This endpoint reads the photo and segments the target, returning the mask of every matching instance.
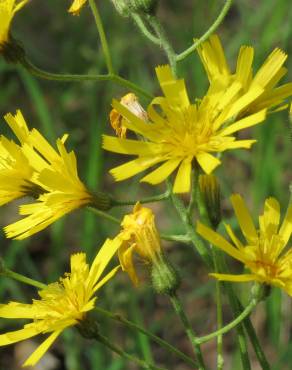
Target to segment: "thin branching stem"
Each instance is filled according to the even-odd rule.
[[[199,39],[194,42],[192,46],[191,46],[181,53],[177,55],[176,56],[176,60],[177,62],[181,61],[191,54],[192,52],[196,50],[199,45],[209,38],[209,37],[212,33],[216,31],[216,30],[220,25],[223,21],[229,10],[232,4],[232,0],[226,0],[225,4],[222,9],[219,15],[211,26]]]

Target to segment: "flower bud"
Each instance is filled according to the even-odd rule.
[[[91,192],[92,199],[89,205],[99,210],[104,211],[111,209],[112,205],[112,199],[108,194],[101,192]]]
[[[220,191],[220,187],[216,176],[212,175],[199,175],[199,184],[200,192],[206,208],[211,225],[216,229],[221,221],[221,212]]]
[[[157,7],[158,1],[159,0],[111,0],[119,14],[123,16],[128,17],[133,13],[137,13],[146,14],[150,15],[155,13]]]
[[[167,258],[161,253],[156,261],[152,265],[151,274],[152,280],[152,284],[155,291],[159,294],[163,294],[170,295],[176,292],[180,284],[180,278],[177,272],[173,266]]]
[[[16,64],[19,62],[22,63],[25,57],[25,52],[24,50],[16,40],[11,37],[10,37],[8,41],[1,43],[0,48],[0,54],[3,56],[7,63]]]

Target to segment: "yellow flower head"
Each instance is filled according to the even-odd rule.
[[[65,141],[69,135],[64,135],[62,139],[57,139],[57,145],[58,151],[56,151],[40,133],[37,129],[29,130],[22,115],[19,111],[15,116],[7,115],[5,119],[21,143],[21,152],[33,170],[31,178],[31,184],[43,191],[34,203],[22,205],[20,208],[20,214],[27,217],[6,227],[5,231],[8,237],[22,239],[42,230],[52,223],[66,214],[86,205],[94,204],[99,208],[104,210],[109,208],[109,197],[105,195],[95,196],[88,190],[78,177],[77,164],[75,153],[73,151],[67,152],[65,145]],[[22,178],[16,179],[21,182]],[[0,187],[0,196],[1,194],[1,185]]]
[[[71,272],[67,274],[57,282],[44,287],[39,293],[40,299],[36,299],[30,304],[24,304],[17,302],[11,302],[7,304],[0,305],[0,317],[10,319],[30,319],[33,321],[25,325],[22,329],[0,335],[0,346],[4,346],[30,338],[40,334],[50,334],[47,338],[25,362],[23,366],[34,366],[41,358],[65,328],[79,324],[85,317],[87,312],[94,308],[96,299],[95,294],[116,272],[118,267],[115,268],[101,279],[101,276],[104,270],[120,245],[120,241],[118,239],[106,241],[95,258],[90,268],[86,261],[86,255],[82,253],[71,255]]]
[[[177,194],[190,191],[190,178],[192,163],[195,159],[203,170],[209,175],[221,162],[214,154],[227,150],[241,148],[249,148],[256,140],[237,140],[233,133],[264,121],[266,114],[266,109],[239,120],[235,118],[249,103],[255,96],[256,91],[253,90],[242,99],[234,100],[235,91],[233,86],[228,87],[219,94],[208,94],[199,102],[191,103],[187,93],[184,80],[177,80],[173,75],[168,65],[156,68],[158,79],[165,96],[154,98],[147,110],[149,121],[146,122],[117,101],[113,101],[113,107],[125,118],[123,126],[144,137],[145,141],[132,140],[112,137],[104,134],[103,141],[103,147],[107,150],[117,153],[137,156],[137,158],[110,171],[117,181],[124,180],[160,163],[159,167],[140,180],[154,185],[160,183],[178,169],[173,189]]]
[[[133,209],[133,213],[125,216],[121,224],[123,229],[118,237],[124,241],[118,251],[119,258],[122,269],[128,273],[133,283],[136,285],[138,284],[138,278],[134,267],[133,258],[134,253],[138,254],[144,262],[154,264],[158,258],[161,251],[160,238],[155,223],[155,218],[151,209],[144,207],[143,208],[138,202]]]
[[[20,10],[28,1],[29,0],[0,0],[0,49],[5,43],[9,41],[9,37],[10,25],[13,18],[16,12]]]
[[[239,98],[244,99],[249,93],[254,92],[254,96],[245,107],[240,116],[244,114],[258,111],[264,108],[270,108],[278,106],[277,110],[288,106],[283,103],[284,99],[292,95],[292,82],[279,87],[275,87],[288,70],[283,66],[287,58],[287,54],[277,48],[272,52],[254,76],[253,75],[253,70],[254,48],[249,46],[241,46],[237,61],[236,71],[232,73],[227,63],[219,37],[213,34],[208,40],[200,45],[197,50],[208,76],[210,84],[210,92],[215,94],[233,85],[235,95]]]
[[[73,15],[79,15],[81,9],[85,4],[87,0],[74,0],[71,6],[68,11],[70,13]]]
[[[125,106],[133,113],[142,119],[147,120],[147,114],[143,108],[140,104],[136,95],[132,93],[127,94],[121,98],[120,103]],[[116,109],[112,109],[110,113],[110,121],[111,125],[115,131],[117,136],[121,138],[125,138],[127,129],[124,125],[123,122],[124,121],[123,117]]]
[[[259,216],[259,227],[258,231],[255,227],[250,214],[243,200],[240,195],[237,194],[230,197],[241,229],[246,241],[244,244],[237,238],[229,225],[225,225],[226,230],[233,243],[226,241],[222,236],[203,224],[198,223],[197,228],[197,232],[204,238],[217,247],[221,249],[231,256],[244,264],[246,268],[250,270],[249,274],[236,275],[228,274],[210,274],[214,277],[220,280],[239,282],[256,281],[279,287],[292,296],[292,249],[284,251],[292,232],[292,205],[289,206],[284,220],[280,227],[280,207],[278,201],[274,198],[268,198],[265,202],[264,211],[263,215]]]

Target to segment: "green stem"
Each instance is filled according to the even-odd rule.
[[[171,241],[175,241],[179,242],[188,243],[190,242],[190,237],[189,239],[188,235],[172,235],[164,234],[160,234],[160,238],[164,240]]]
[[[156,202],[168,199],[170,196],[170,192],[167,190],[165,193],[158,195],[141,199],[137,200],[129,201],[127,201],[112,199],[112,207],[121,206],[135,205],[138,202],[142,204]]]
[[[179,299],[175,293],[174,293],[169,296],[173,306],[176,313],[180,319],[184,327],[186,333],[192,345],[198,364],[198,370],[204,370],[206,369],[201,351],[200,346],[194,333],[192,329],[189,321],[186,315]]]
[[[122,221],[117,218],[105,212],[104,212],[92,207],[87,207],[88,211],[89,210],[99,217],[101,217],[106,219],[112,222],[120,225],[121,222]]]
[[[130,321],[117,314],[112,313],[108,311],[98,307],[94,309],[99,313],[126,326],[127,327],[132,330],[138,331],[150,338],[150,339],[158,344],[162,347],[174,354],[193,367],[196,368],[197,366],[196,362],[173,346],[159,337],[153,334],[147,330],[133,322]]]
[[[109,75],[110,74],[114,74],[114,70],[110,53],[108,44],[103,25],[102,20],[95,2],[94,0],[89,0],[89,5],[93,14],[95,21],[96,26],[100,37],[102,47]]]
[[[10,278],[11,278],[25,284],[33,286],[40,289],[44,289],[47,288],[47,285],[32,279],[20,274],[5,268],[4,269],[0,275]]]
[[[213,264],[210,256],[208,251],[206,247],[202,241],[195,232],[194,227],[189,217],[188,212],[181,200],[173,193],[171,192],[171,198],[172,202],[178,213],[184,225],[187,232],[188,237],[190,238],[191,244],[194,247],[195,251],[199,253],[204,262],[210,269],[213,268]],[[169,181],[167,181],[168,186],[171,191],[171,187],[171,186]]]
[[[142,360],[134,355],[130,354],[119,347],[113,344],[113,342],[106,337],[99,333],[98,333],[95,338],[98,341],[107,347],[112,351],[116,353],[127,360],[128,360],[137,364],[143,368],[145,369],[162,370],[166,370],[164,369],[148,363],[144,360]]]
[[[210,28],[206,31],[204,35],[194,42],[194,44],[184,51],[176,56],[176,62],[181,61],[187,57],[190,54],[203,42],[208,39],[211,34],[217,29],[224,19],[228,12],[232,4],[232,0],[226,0],[225,4],[222,9],[219,15]]]
[[[196,340],[197,343],[202,344],[209,341],[214,338],[222,335],[228,332],[235,327],[240,323],[248,316],[249,316],[252,311],[258,303],[256,299],[252,299],[250,302],[242,312],[233,321],[221,328],[215,331],[214,332],[202,337],[197,337]]]
[[[148,30],[143,21],[141,17],[136,13],[132,13],[131,15],[137,26],[145,37],[147,38],[153,43],[157,45],[161,46],[161,42],[160,39],[155,36]]]
[[[223,319],[222,300],[221,282],[217,280],[216,280],[216,294],[217,326],[218,330],[220,330],[223,326]],[[224,361],[223,350],[223,338],[222,334],[219,334],[217,338],[217,370],[223,370]],[[217,255],[218,251],[213,248],[211,246],[213,258],[214,268],[215,266],[215,272],[219,272],[219,268],[218,264]]]
[[[99,75],[101,74],[90,74],[86,75],[80,74],[64,74],[52,73],[41,69],[32,64],[28,59],[23,59],[21,62],[22,66],[29,72],[35,76],[39,78],[56,81],[65,82],[72,82],[95,81],[111,81],[132,91],[149,99],[154,98],[150,94],[141,88],[137,85],[117,75],[113,74]]]
[[[244,327],[250,339],[252,345],[255,352],[260,365],[261,366],[263,370],[269,370],[271,369],[269,364],[259,342],[257,335],[249,317],[246,317],[244,321],[243,322]],[[242,310],[242,306],[238,299],[237,298],[237,303],[239,307],[240,310]]]
[[[176,55],[172,46],[168,39],[164,30],[164,29],[159,21],[155,16],[149,15],[146,18],[148,22],[155,32],[160,41],[161,46],[165,52],[169,61],[172,70],[175,76],[177,75],[177,68]]]
[[[198,184],[198,173],[197,168],[193,169],[192,168],[191,186],[191,195],[190,200],[187,211],[188,212],[188,216],[189,218],[193,217],[193,213],[196,206],[196,195]]]

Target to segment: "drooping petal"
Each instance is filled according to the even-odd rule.
[[[237,250],[239,249],[237,249],[219,234],[208,227],[198,222],[197,225],[197,233],[207,240],[212,244],[221,249],[228,254],[234,258],[244,263],[245,262],[244,255]]]
[[[23,365],[25,367],[30,366],[34,366],[43,356],[61,333],[63,331],[61,330],[57,331],[55,331],[33,352],[25,362]]]
[[[231,201],[238,221],[241,228],[242,232],[249,244],[253,245],[258,238],[258,235],[254,225],[253,221],[249,212],[242,198],[239,194],[235,194],[231,196]]]
[[[176,193],[185,193],[190,191],[191,185],[191,175],[192,157],[183,160],[179,167],[174,184],[173,188],[173,192]]]

